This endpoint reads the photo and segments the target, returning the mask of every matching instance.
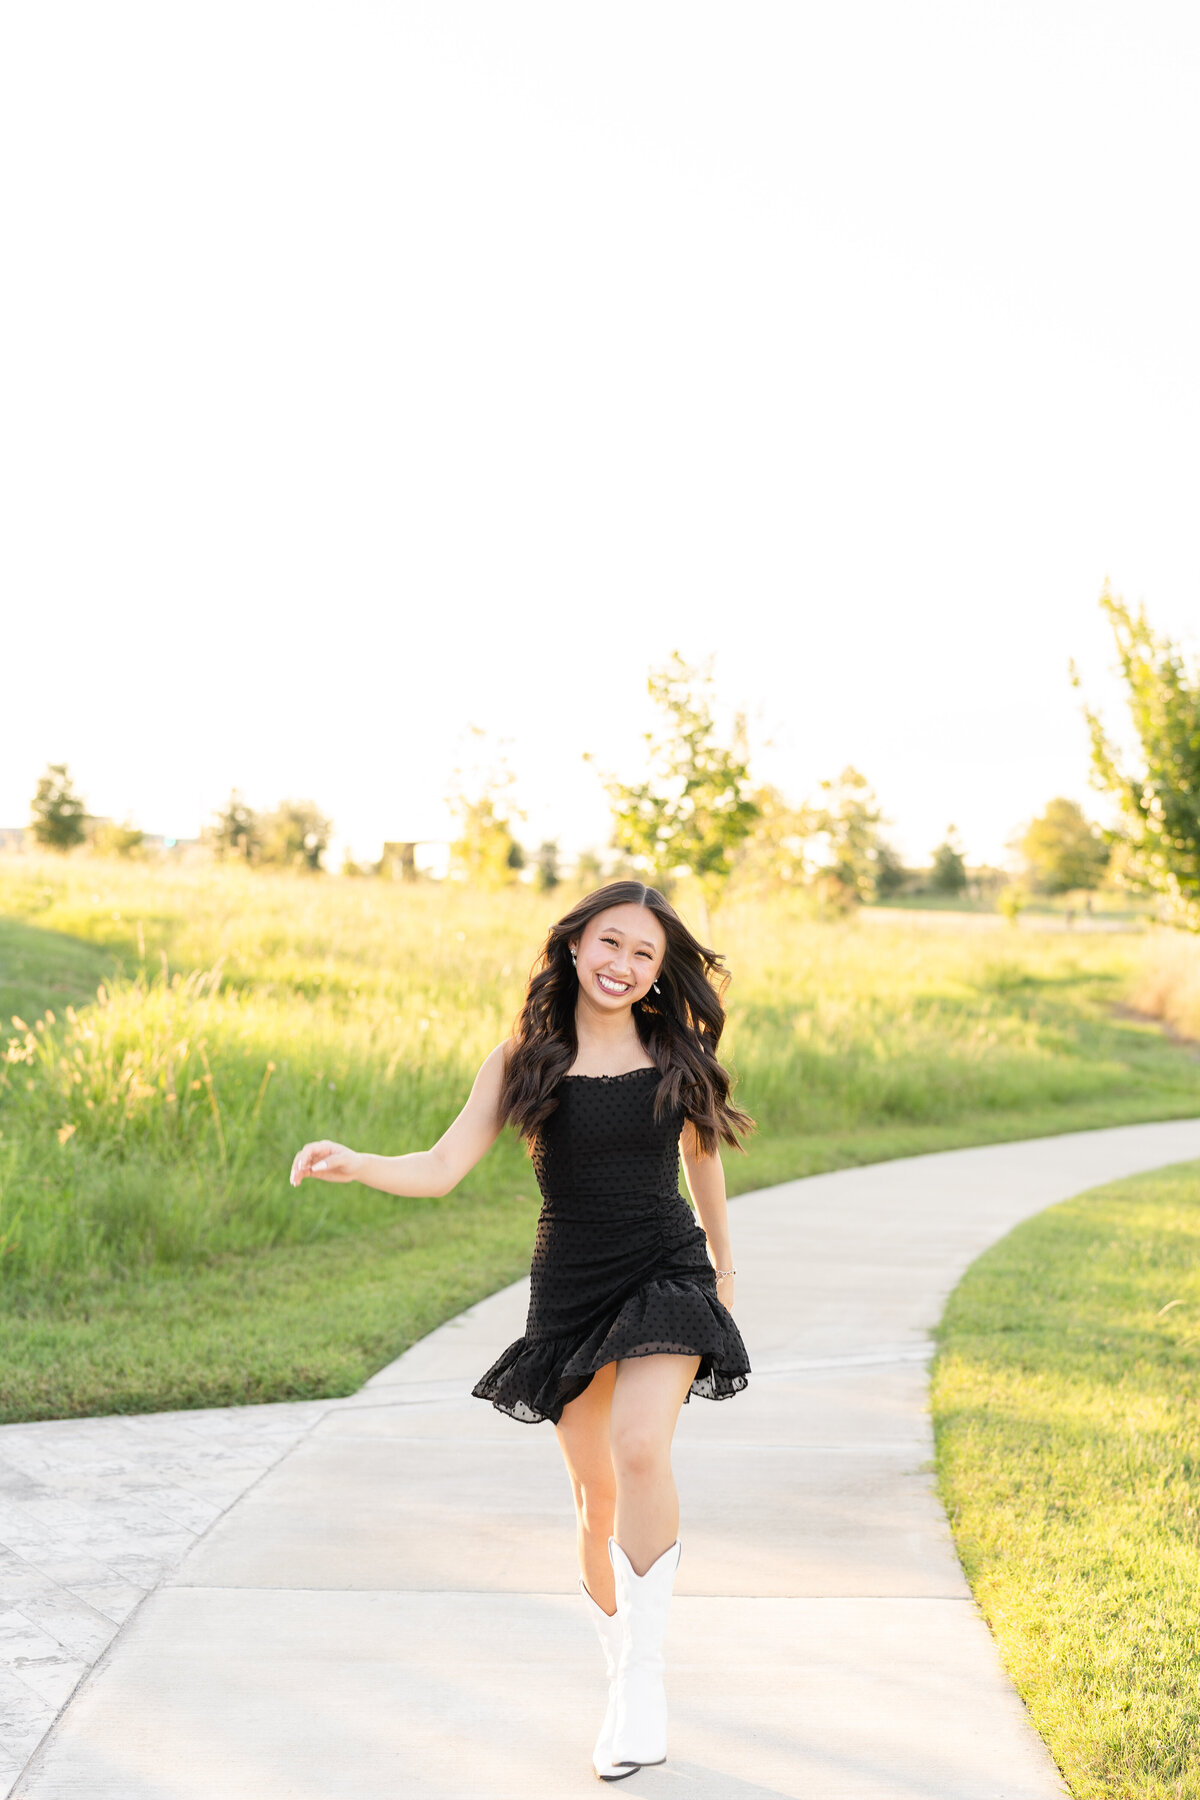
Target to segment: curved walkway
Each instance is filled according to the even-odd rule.
[[[748,1392],[725,1404],[689,1403],[676,1436],[683,1551],[668,1641],[672,1758],[612,1789],[629,1800],[1054,1800],[1066,1791],[1007,1679],[962,1575],[932,1484],[925,1376],[930,1333],[958,1276],[987,1245],[1039,1209],[1109,1179],[1200,1156],[1200,1120],[1115,1129],[927,1156],[807,1178],[735,1200],[739,1319],[756,1370]],[[598,1648],[577,1596],[568,1489],[551,1429],[512,1423],[469,1395],[470,1384],[523,1325],[526,1291],[521,1282],[441,1327],[347,1400],[328,1403],[272,1468],[227,1509],[131,1617],[79,1689],[12,1792],[23,1800],[563,1800],[598,1794],[587,1759],[603,1698]]]

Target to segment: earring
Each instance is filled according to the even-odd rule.
[[[660,993],[661,991],[657,982],[652,983],[653,991],[656,993]]]
[[[571,949],[570,954],[573,965],[577,965],[577,957],[575,952]]]

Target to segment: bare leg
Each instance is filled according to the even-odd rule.
[[[609,1445],[611,1401],[618,1364],[607,1364],[598,1371],[582,1394],[564,1407],[556,1431],[572,1485],[577,1517],[577,1538],[580,1567],[587,1590],[598,1605],[611,1616],[616,1612],[614,1577],[608,1551],[608,1538],[613,1534],[616,1484]]]
[[[609,1429],[612,1467],[616,1477],[616,1501],[613,1533],[637,1575],[644,1575],[659,1556],[677,1541],[679,1518],[678,1497],[670,1462],[671,1444],[681,1406],[701,1361],[697,1356],[656,1354],[619,1360],[612,1390]]]

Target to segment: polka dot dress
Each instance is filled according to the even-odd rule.
[[[732,1316],[718,1298],[704,1233],[678,1189],[678,1145],[685,1114],[677,1107],[652,1118],[659,1071],[649,1067],[613,1077],[564,1076],[557,1092],[558,1106],[540,1128],[532,1159],[543,1202],[537,1226],[531,1272],[531,1293],[525,1336],[509,1346],[473,1388],[473,1394],[523,1422],[559,1421],[564,1406],[582,1392],[599,1368],[620,1358],[666,1353],[698,1355],[701,1362],[689,1394],[720,1400],[746,1388],[750,1366],[744,1344]]]

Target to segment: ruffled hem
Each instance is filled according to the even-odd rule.
[[[582,1393],[599,1369],[616,1360],[656,1354],[699,1355],[701,1364],[685,1398],[727,1399],[747,1387],[750,1367],[744,1343],[730,1313],[705,1285],[671,1278],[657,1278],[636,1291],[609,1320],[582,1337],[519,1339],[509,1345],[471,1391],[520,1422],[559,1422],[563,1408]],[[663,1315],[670,1321],[670,1335],[663,1335]],[[654,1327],[647,1317],[653,1307]]]

